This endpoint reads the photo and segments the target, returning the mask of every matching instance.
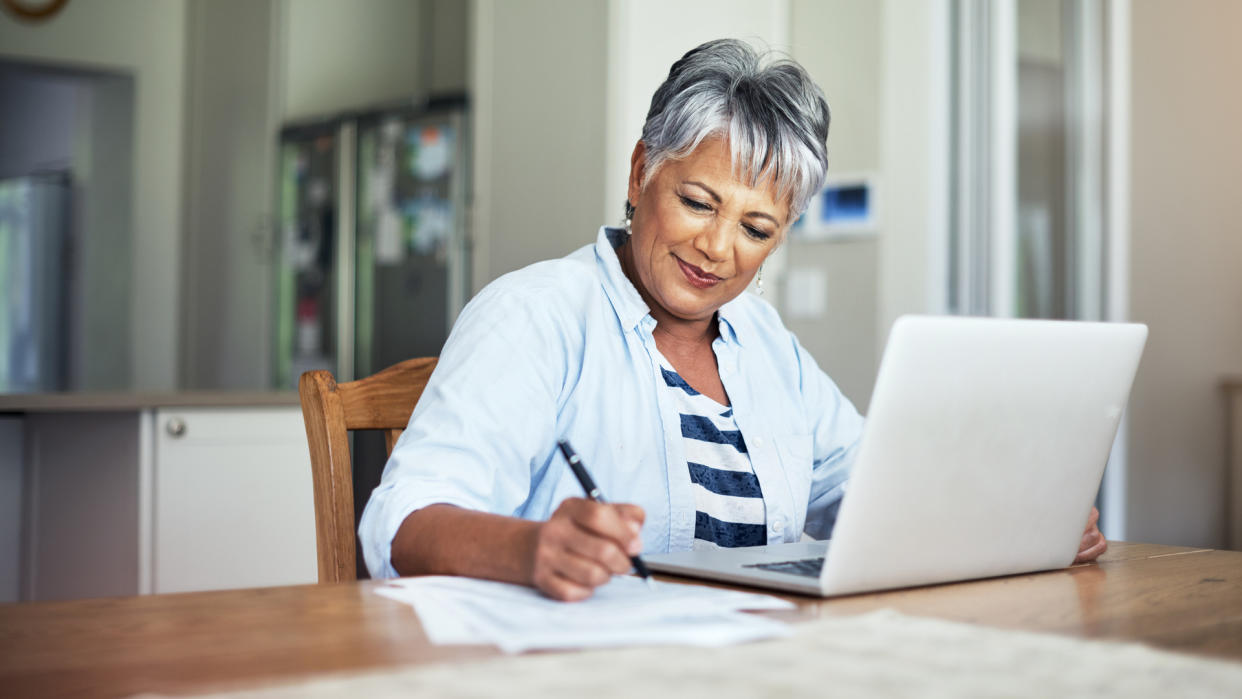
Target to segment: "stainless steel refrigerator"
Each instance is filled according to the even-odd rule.
[[[279,249],[277,269],[274,375],[276,388],[294,388],[302,371],[328,368],[342,381],[368,375],[404,359],[438,354],[468,294],[470,255],[467,221],[469,172],[466,100],[452,97],[420,105],[355,113],[320,122],[290,125],[281,130],[278,193]]]
[[[69,328],[74,280],[70,221],[72,183],[68,172],[52,172],[16,178],[0,179],[0,339],[5,355],[0,365],[0,393],[59,391],[69,388]]]

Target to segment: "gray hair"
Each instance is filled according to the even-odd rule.
[[[693,49],[672,65],[668,76],[654,94],[641,137],[646,150],[646,167],[642,182],[644,188],[665,161],[689,156],[708,136],[723,136],[728,138],[735,175],[752,187],[769,177],[776,185],[778,199],[789,198],[791,221],[802,214],[823,183],[827,168],[826,140],[831,117],[824,94],[800,65],[790,59],[777,59],[764,66],[765,58],[746,43],[735,39],[712,40]]]

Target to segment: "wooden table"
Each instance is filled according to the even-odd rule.
[[[187,692],[244,687],[294,680],[315,673],[462,660],[497,655],[491,647],[446,647],[429,645],[411,608],[372,593],[378,582],[365,582],[26,604],[0,606],[0,694],[7,696],[115,696],[144,691]],[[1053,632],[1080,637],[1142,641],[1161,648],[1242,661],[1242,553],[1114,542],[1100,562],[1052,572],[826,600],[790,596],[799,610],[783,614],[801,619],[893,608],[905,613],[1007,628]]]

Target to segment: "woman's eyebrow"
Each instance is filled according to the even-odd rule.
[[[766,219],[779,228],[782,225],[776,218],[769,214],[761,211],[752,211],[745,214],[753,217]]]
[[[715,203],[721,203],[721,198],[715,190],[700,181],[694,180],[686,180],[685,184],[697,186],[706,192]]]
[[[713,189],[700,181],[694,180],[686,180],[684,183],[688,185],[693,185],[698,187],[705,191],[715,203],[719,204],[722,200],[718,193]],[[744,214],[748,216],[767,219],[774,225],[778,227],[782,225],[774,216],[762,211],[751,211]]]

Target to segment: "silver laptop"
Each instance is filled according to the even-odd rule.
[[[861,444],[831,541],[647,555],[644,560],[652,570],[826,596],[856,593],[1061,568],[1073,561],[1129,394],[1147,334],[1146,325],[953,317],[905,316],[895,323],[881,364]]]

